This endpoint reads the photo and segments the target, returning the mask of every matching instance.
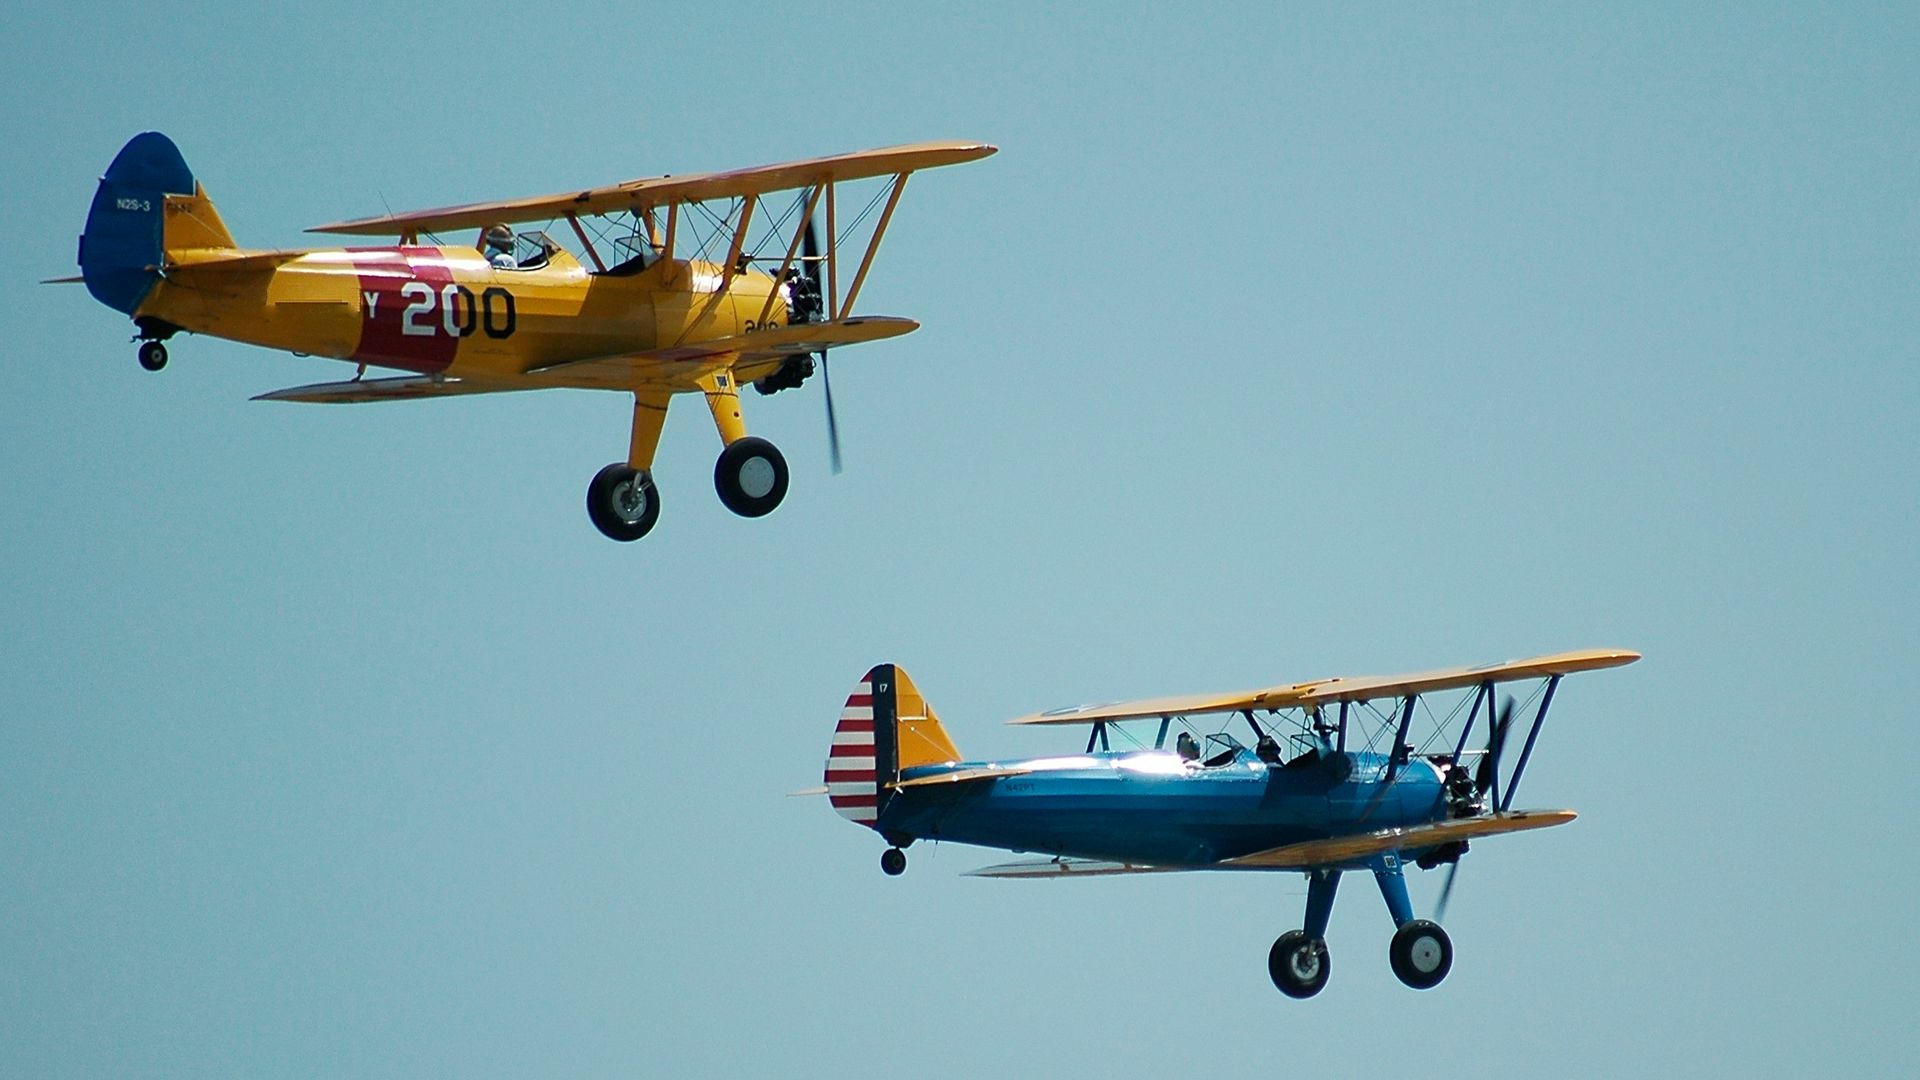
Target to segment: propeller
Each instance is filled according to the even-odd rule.
[[[1474,779],[1476,800],[1486,800],[1498,779],[1499,761],[1514,714],[1515,700],[1509,695],[1503,701],[1489,728],[1487,751],[1478,764]],[[1444,920],[1460,863],[1458,855],[1450,864],[1435,906],[1434,921],[1439,922]]]
[[[1459,866],[1457,859],[1449,865],[1440,894],[1435,905],[1434,922],[1444,922],[1445,916]]]
[[[805,224],[802,243],[802,265],[805,270],[804,276],[810,285],[814,306],[811,315],[818,315],[826,293],[821,285],[819,247],[814,218],[810,215]],[[827,350],[823,347],[818,354],[820,370],[823,382],[831,471],[836,475],[842,472],[842,458],[836,412],[827,362]]]

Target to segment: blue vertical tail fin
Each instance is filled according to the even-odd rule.
[[[87,290],[102,303],[131,316],[157,281],[166,248],[166,224],[169,195],[205,200],[176,145],[164,133],[146,132],[136,136],[123,147],[100,180],[80,242],[79,263]],[[224,225],[217,232],[224,238]]]

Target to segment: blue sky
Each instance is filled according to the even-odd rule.
[[[15,213],[0,396],[0,605],[0,1074],[21,1076],[839,1074],[850,1068],[1104,1076],[1374,1069],[1375,1045],[1535,1074],[1898,1072],[1910,985],[1898,948],[1918,882],[1898,840],[1917,819],[1904,691],[1915,665],[1919,18],[1902,6],[1676,12],[1665,6],[1311,9],[977,6],[929,15],[865,9],[478,6],[447,12],[29,5],[0,49],[10,128],[0,167]],[[347,368],[198,338],[177,340],[166,372],[139,371],[121,316],[39,278],[67,274],[96,176],[128,136],[153,127],[172,134],[243,244],[275,248],[340,218],[939,137],[996,142],[996,158],[915,178],[861,303],[925,323],[912,337],[835,355],[847,471],[829,476],[818,387],[749,404],[748,422],[794,463],[788,502],[758,522],[728,515],[709,484],[718,441],[701,409],[675,409],[656,466],[665,512],[644,542],[608,544],[584,520],[585,482],[626,447],[627,404],[615,395],[549,394],[336,410],[246,401]],[[906,665],[967,753],[1013,755],[1077,743],[998,721],[1057,704],[1485,660],[1588,645],[1639,648],[1645,661],[1564,686],[1521,801],[1581,810],[1572,827],[1475,845],[1451,908],[1455,971],[1435,992],[1401,989],[1385,962],[1390,922],[1369,882],[1353,881],[1332,917],[1333,981],[1305,1004],[1272,991],[1261,958],[1301,916],[1305,886],[1290,875],[1194,875],[1050,884],[962,879],[994,853],[918,846],[905,878],[881,877],[878,839],[787,791],[816,782],[839,702],[872,662]]]

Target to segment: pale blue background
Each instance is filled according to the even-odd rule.
[[[1920,19],[1911,5],[1672,10],[1673,5],[1336,9],[962,6],[937,15],[788,3],[740,10],[367,5],[292,16],[268,5],[16,7],[0,54],[9,258],[0,413],[0,1076],[1067,1075],[1446,1073],[1489,1066],[1509,1075],[1896,1073],[1910,1066],[1914,691]],[[243,243],[272,248],[341,217],[940,137],[997,142],[999,157],[914,179],[862,306],[924,321],[921,333],[835,358],[849,468],[828,477],[818,388],[749,403],[749,422],[794,461],[791,497],[770,519],[736,520],[712,496],[713,428],[699,407],[676,409],[659,456],[662,524],[639,545],[606,543],[583,518],[584,483],[627,445],[622,398],[564,393],[344,410],[247,403],[254,392],[345,375],[344,366],[185,337],[161,376],[138,370],[122,317],[40,277],[67,274],[96,176],[129,135],[151,127],[173,135]],[[1647,660],[1565,685],[1521,801],[1582,810],[1571,828],[1475,845],[1453,905],[1454,975],[1424,995],[1399,987],[1385,963],[1390,924],[1370,881],[1351,881],[1332,922],[1333,982],[1311,1003],[1278,996],[1262,968],[1268,942],[1302,917],[1298,877],[1207,875],[1035,885],[960,878],[993,853],[917,846],[905,879],[881,877],[878,840],[786,791],[814,783],[843,694],[873,661],[907,665],[969,753],[1038,753],[1079,739],[999,727],[1012,714],[1079,701],[1451,664],[1581,646],[1632,646]]]

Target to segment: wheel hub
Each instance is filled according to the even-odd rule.
[[[622,482],[615,487],[613,493],[613,508],[617,516],[626,524],[635,524],[644,517],[647,506],[647,496],[644,488],[635,477]]]
[[[1289,958],[1289,969],[1294,978],[1303,983],[1311,982],[1318,976],[1321,966],[1318,951],[1309,944],[1297,947]]]
[[[1408,953],[1408,958],[1414,968],[1424,974],[1430,974],[1438,969],[1443,958],[1444,952],[1438,940],[1429,936],[1421,936],[1413,942]]]
[[[738,484],[743,493],[756,500],[766,498],[775,487],[777,476],[773,464],[765,457],[756,456],[748,459],[741,464],[737,478]]]

